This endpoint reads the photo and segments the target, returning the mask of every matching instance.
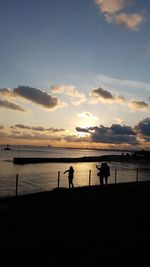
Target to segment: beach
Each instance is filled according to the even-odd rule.
[[[0,232],[1,240],[0,244],[1,256],[1,261],[4,260],[6,266],[27,266],[31,265],[46,266],[102,266],[114,265],[123,266],[140,264],[142,266],[149,266],[150,262],[149,248],[150,234],[150,219],[149,214],[150,192],[150,181],[145,182],[127,183],[108,185],[103,187],[99,186],[84,187],[72,189],[63,188],[55,189],[49,192],[29,194],[16,197],[0,198]]]

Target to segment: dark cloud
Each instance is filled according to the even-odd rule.
[[[109,127],[100,126],[102,127],[97,128],[91,135],[92,140],[95,142],[105,143],[120,144],[136,144],[138,143],[136,139],[136,135],[134,134],[126,134],[125,132],[128,131],[125,127],[122,130],[122,131],[114,130],[111,125],[110,129]],[[124,133],[123,130],[125,130],[125,131]]]
[[[9,135],[9,137],[17,139],[32,140],[41,140],[56,141],[61,141],[62,139],[62,138],[58,136],[38,133],[22,133],[18,134],[13,132],[13,133]]]
[[[85,128],[79,128],[80,131],[84,132],[84,130],[90,132],[91,136],[91,140],[94,142],[104,143],[115,144],[134,144],[132,145],[138,144],[137,140],[136,139],[136,133],[131,127],[123,125],[123,126],[118,124],[114,124],[110,127],[106,127],[102,125],[101,124],[98,128],[97,126],[93,127]],[[76,130],[78,128],[77,126]]]
[[[14,128],[27,129],[31,129],[31,127],[21,124],[18,124],[14,126],[11,126],[12,130]]]
[[[132,109],[136,110],[141,109],[145,109],[149,108],[149,104],[143,101],[131,101],[130,106]]]
[[[135,127],[135,130],[139,133],[144,136],[149,136],[150,138],[150,118],[146,118],[144,119],[138,123]]]
[[[49,128],[45,128],[42,126],[29,126],[21,124],[17,124],[13,126],[11,126],[12,129],[16,128],[23,129],[32,130],[44,132],[42,131],[49,131],[53,133],[55,133],[65,131],[65,129],[59,128],[61,129],[51,127]]]
[[[92,95],[97,97],[100,98],[98,97],[109,100],[113,100],[114,99],[112,94],[109,92],[105,90],[100,87],[96,89],[93,89],[92,91]]]
[[[0,94],[5,96],[10,97],[8,96],[14,97],[13,91],[7,88],[1,88],[0,90]]]
[[[55,108],[61,105],[60,104],[60,103],[58,99],[59,98],[53,97],[46,92],[43,91],[39,89],[26,86],[18,86],[18,87],[14,89],[14,94],[15,94],[31,101],[37,104],[41,105],[46,108],[51,109]]]
[[[50,127],[52,128],[48,128],[47,130],[54,133],[61,132],[65,131],[65,129],[61,128],[56,128]]]
[[[1,100],[0,98],[0,107],[4,107],[5,108],[14,110],[18,111],[25,112],[25,109],[24,109],[20,106],[18,104],[5,100]]]
[[[89,133],[89,129],[84,128],[80,127],[76,127],[76,131],[79,132]]]
[[[136,135],[136,132],[129,126],[122,125],[124,126],[117,124],[113,124],[111,127],[112,132],[115,134],[130,135]]]

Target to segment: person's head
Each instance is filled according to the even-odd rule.
[[[70,166],[70,170],[74,169],[72,168],[74,167]]]

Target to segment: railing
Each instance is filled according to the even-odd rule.
[[[145,171],[144,169],[145,173],[139,168],[136,168],[132,169],[124,169],[126,170],[118,169],[112,169],[111,171],[111,175],[108,179],[108,184],[115,184],[123,182],[137,182],[141,180],[150,180],[150,179],[147,178],[149,173],[150,172],[146,172],[146,171],[150,171],[149,167]],[[75,187],[89,186],[101,184],[99,182],[99,178],[97,175],[97,171],[93,169],[92,171],[91,169],[87,171],[85,176],[85,171],[84,169],[82,173],[82,170],[78,171],[78,173],[77,178],[76,176],[74,180],[75,184]],[[34,191],[35,192],[44,191],[41,189],[42,187],[37,188],[37,185],[33,183],[35,182],[36,184],[36,180],[32,181],[26,180],[22,180],[23,176],[19,174],[16,174],[15,183],[15,191],[14,193],[16,197],[17,197],[20,192],[20,194],[29,193],[26,185],[24,189],[24,184],[30,185]],[[51,190],[55,188],[66,187],[68,187],[67,177],[63,175],[63,171],[59,171],[57,172],[56,173],[56,179],[53,179],[53,184],[50,189],[49,185],[45,185],[46,191]],[[44,184],[43,177],[40,182]],[[132,179],[129,179],[131,175]],[[7,186],[7,181],[6,183],[6,188]]]
[[[135,182],[138,182],[139,180],[139,171],[138,167],[135,171]],[[88,185],[91,186],[92,176],[92,172],[93,171],[89,170],[89,176]],[[114,178],[114,182],[116,185],[117,181],[118,171],[119,170],[115,169]],[[60,176],[60,171],[58,171],[58,181],[57,185],[59,186],[57,186],[59,189],[60,185],[60,179],[61,181]]]

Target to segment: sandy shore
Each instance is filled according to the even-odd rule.
[[[40,193],[15,197],[0,199],[0,241],[1,261],[5,260],[3,266],[66,266],[113,266],[111,265],[126,266],[140,264],[140,266],[150,266],[150,255],[149,251],[150,231],[149,202],[150,204],[150,182],[139,182],[137,183],[115,184],[102,187],[98,186],[76,188],[72,190],[66,189],[56,189],[50,192]]]

